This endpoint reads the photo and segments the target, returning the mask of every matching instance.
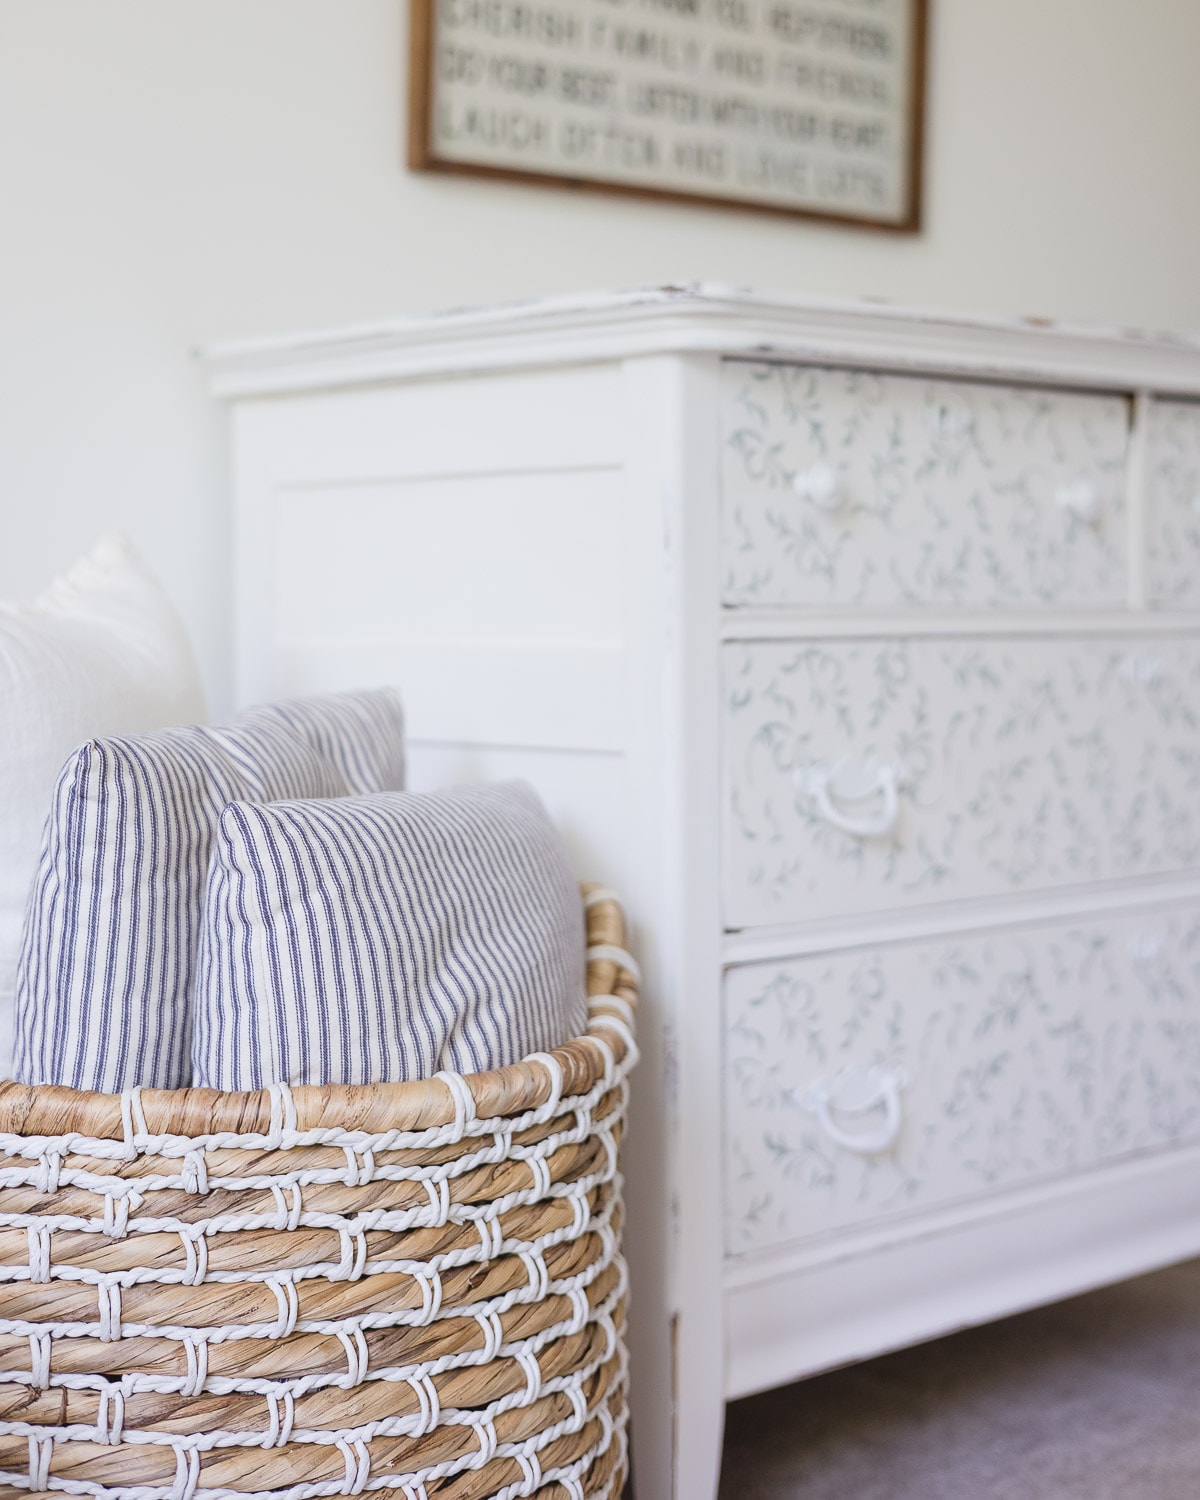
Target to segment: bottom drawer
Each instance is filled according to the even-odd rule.
[[[725,1244],[729,1256],[762,1250],[1107,1162],[1134,1153],[1200,1138],[1200,906],[1195,904],[880,946],[730,970],[725,983]]]

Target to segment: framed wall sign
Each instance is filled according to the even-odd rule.
[[[409,166],[750,207],[903,231],[919,228],[926,0],[411,0]]]

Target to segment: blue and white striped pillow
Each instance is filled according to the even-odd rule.
[[[349,791],[339,771],[283,724],[264,721],[218,728],[193,726],[89,741],[70,757],[59,776],[26,915],[18,964],[15,1015],[15,1077],[24,1083],[56,1083],[114,1093],[132,1084],[174,1089],[188,1083],[191,1025],[190,1004],[206,874],[221,811],[231,801],[271,801],[289,797],[337,797]]]
[[[395,688],[383,687],[257,705],[240,713],[237,723],[281,723],[340,770],[350,793],[360,794],[405,789],[405,729],[402,702]]]
[[[194,1083],[224,1090],[260,1088],[273,1082],[358,1084],[426,1077],[440,1069],[468,1072],[498,1067],[563,1042],[586,1028],[583,909],[560,837],[530,787],[515,783],[462,787],[430,794],[387,794],[325,802],[235,803],[223,811],[210,873],[194,1003]]]

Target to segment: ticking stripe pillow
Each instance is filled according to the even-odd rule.
[[[233,804],[223,811],[208,882],[194,1005],[193,1075],[195,1084],[224,1090],[257,1089],[274,1082],[359,1084],[423,1078],[443,1068],[466,1073],[502,1066],[580,1034],[586,1025],[583,910],[560,837],[530,787],[513,783],[462,787],[430,794],[392,794],[267,805]]]
[[[15,1076],[24,1083],[54,1083],[113,1093],[135,1084],[172,1089],[188,1083],[191,1030],[190,999],[205,877],[219,817],[226,803],[345,795],[348,789],[338,770],[282,723],[264,720],[221,728],[189,727],[89,741],[69,758],[58,779],[26,915],[17,975]]]
[[[401,699],[395,688],[382,687],[258,705],[239,714],[238,723],[282,723],[340,771],[351,794],[405,789],[405,728]]]

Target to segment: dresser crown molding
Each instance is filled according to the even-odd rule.
[[[767,295],[711,282],[551,298],[433,315],[373,321],[290,335],[217,342],[199,348],[216,396],[238,398],[521,367],[691,352],[938,372],[1104,388],[1193,393],[1200,384],[1200,337],[1073,325],[1039,317],[1011,318],[951,314],[876,302]]]

